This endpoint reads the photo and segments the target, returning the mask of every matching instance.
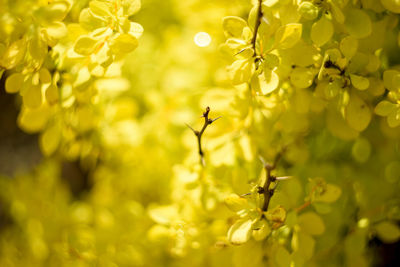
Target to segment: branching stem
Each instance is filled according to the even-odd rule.
[[[221,117],[221,116],[214,119],[209,118],[209,115],[210,109],[208,106],[202,116],[204,119],[204,123],[200,131],[198,131],[192,128],[190,125],[186,124],[193,132],[197,138],[198,146],[198,153],[200,157],[200,163],[205,167],[204,152],[202,148],[202,138],[203,134],[207,127],[207,126],[211,124],[215,121]]]
[[[260,158],[263,164],[266,171],[266,179],[263,188],[264,201],[262,211],[267,211],[269,206],[270,200],[274,193],[274,189],[270,189],[270,187],[271,183],[276,181],[276,177],[272,175],[272,171],[276,169],[278,163],[282,157],[284,152],[285,152],[286,148],[284,148],[276,155],[272,165],[268,163],[265,162],[263,158]]]

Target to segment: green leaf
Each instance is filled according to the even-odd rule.
[[[229,37],[233,37],[240,38],[242,34],[243,28],[247,26],[247,25],[246,21],[239,17],[232,16],[228,16],[223,19],[222,25],[226,35]]]
[[[279,27],[275,34],[275,41],[274,46],[278,49],[285,49],[293,47],[301,38],[302,32],[302,24],[296,23],[292,23]]]
[[[325,231],[325,226],[323,221],[320,216],[313,212],[306,212],[308,213],[301,214],[298,218],[298,223],[302,231],[311,235],[320,235],[324,233]]]
[[[397,242],[400,238],[400,229],[398,225],[392,222],[388,221],[384,221],[375,226],[378,236],[383,242],[388,243],[393,243]]]
[[[252,227],[253,223],[251,219],[240,219],[234,223],[230,228],[228,232],[228,241],[235,245],[239,245],[245,243],[250,239],[252,232]]]

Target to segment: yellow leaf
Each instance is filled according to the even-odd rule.
[[[350,98],[349,103],[346,108],[346,120],[349,126],[355,130],[359,131],[360,132],[367,128],[370,122],[371,118],[371,111],[367,104],[359,97],[355,94],[354,93],[349,96],[351,97]]]
[[[248,203],[247,199],[239,196],[235,194],[231,194],[226,198],[225,199],[225,203],[229,209],[235,212],[245,209],[247,207]]]
[[[320,216],[313,212],[302,213],[298,218],[298,223],[302,231],[311,235],[320,235],[324,233],[325,231],[325,226]]]
[[[141,7],[141,1],[139,0],[122,0],[121,3],[124,11],[124,15],[130,16],[138,12]]]
[[[92,31],[98,28],[104,27],[107,25],[107,21],[102,18],[98,16],[96,16],[91,12],[89,8],[84,8],[80,13],[79,19],[79,23],[82,27],[83,28],[87,30]]]
[[[148,212],[151,219],[160,224],[167,225],[173,222],[179,218],[178,211],[176,207],[171,205],[169,206],[152,206],[150,207]]]
[[[252,235],[255,240],[260,241],[264,239],[271,233],[271,229],[268,222],[264,219],[260,220],[253,225],[253,230]]]
[[[97,1],[91,1],[89,4],[90,9],[93,13],[94,14],[101,17],[110,16],[112,16],[112,14],[109,10],[113,7],[111,5],[105,2]]]
[[[360,90],[366,90],[369,86],[369,82],[368,78],[366,78],[362,76],[351,74],[350,73],[350,77],[352,85],[356,88]]]
[[[46,83],[50,83],[52,78],[50,73],[48,69],[46,68],[41,68],[39,71],[39,76],[40,82],[46,84]]]
[[[356,38],[364,38],[370,35],[372,31],[372,23],[370,18],[366,12],[360,9],[352,8],[347,8],[345,11],[345,19],[344,26],[348,33]]]
[[[18,117],[18,126],[25,131],[29,133],[33,133],[38,132],[41,130],[45,127],[49,117],[51,113],[50,113],[48,108],[44,105],[40,107],[40,108],[32,110],[25,108],[23,108]]]
[[[253,223],[251,219],[240,219],[234,223],[230,228],[228,231],[228,239],[232,244],[237,245],[243,244],[247,242],[250,239],[252,231],[252,225]]]
[[[59,92],[57,86],[53,84],[52,84],[46,89],[45,93],[46,99],[48,103],[52,105],[57,103],[59,99]]]
[[[60,127],[58,123],[55,123],[49,127],[44,131],[40,137],[39,144],[40,144],[41,150],[45,156],[48,156],[54,153],[58,147],[61,139],[61,131]]]
[[[39,85],[30,85],[26,90],[23,95],[23,99],[24,105],[26,105],[28,108],[33,109],[40,107],[42,103],[42,95],[41,86]]]
[[[229,37],[233,37],[240,38],[242,34],[243,28],[247,26],[247,25],[246,21],[239,17],[232,16],[228,16],[223,19],[223,21],[222,25],[226,35]]]
[[[7,69],[11,69],[18,65],[21,62],[25,55],[26,48],[26,44],[24,40],[20,39],[12,43],[7,49],[4,53],[2,57],[0,62],[0,66],[1,66]]]
[[[397,108],[394,112],[390,113],[387,118],[388,125],[392,128],[394,128],[400,125],[400,108]]]
[[[301,38],[302,32],[302,24],[296,23],[290,23],[278,28],[278,29],[275,34],[275,40],[274,47],[278,48],[279,49],[285,49],[293,47]]]
[[[81,36],[76,42],[74,46],[74,51],[79,54],[84,55],[88,55],[92,54],[95,50],[98,43],[98,40],[95,39],[88,36]]]
[[[117,54],[122,53],[124,54],[133,51],[138,45],[138,39],[133,36],[129,34],[121,34],[116,38],[111,41],[110,46],[112,51]]]
[[[273,209],[266,212],[265,213],[265,217],[270,221],[277,223],[282,223],[285,221],[286,215],[286,211],[282,206],[278,206]]]
[[[134,22],[130,22],[130,25],[129,34],[137,38],[140,38],[144,31],[143,27],[139,24]]]
[[[393,243],[397,242],[400,238],[400,229],[398,225],[392,222],[388,221],[384,221],[375,226],[378,236],[383,242],[388,243]]]
[[[16,93],[20,91],[24,83],[24,75],[20,73],[14,73],[15,74],[11,74],[9,77],[8,76],[5,84],[5,88],[6,92],[11,93]]]
[[[311,38],[314,43],[318,46],[322,46],[326,43],[331,39],[334,32],[334,30],[332,22],[324,16],[322,16],[321,19],[316,22],[312,25],[311,32]]]
[[[234,85],[238,85],[249,81],[255,69],[255,67],[252,59],[243,59],[241,60],[237,60],[232,63],[228,68],[230,76],[231,76],[232,82]]]
[[[317,202],[321,202],[330,203],[337,201],[337,200],[340,196],[342,191],[341,188],[335,185],[331,184],[327,184],[323,192],[315,197],[315,201]]]

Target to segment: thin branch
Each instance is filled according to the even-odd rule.
[[[272,165],[267,163],[260,155],[260,159],[262,162],[266,171],[266,179],[264,184],[262,188],[264,189],[262,190],[264,197],[264,201],[262,211],[267,211],[269,206],[270,200],[274,193],[275,189],[276,188],[270,189],[270,187],[271,183],[276,181],[277,179],[278,178],[272,175],[272,171],[276,169],[278,163],[282,157],[284,152],[286,151],[286,147],[284,147],[275,157]]]
[[[256,20],[253,34],[251,42],[252,47],[254,51],[254,56],[256,56],[256,43],[259,26],[260,26],[262,17],[263,17],[262,10],[262,0],[259,0],[258,2],[258,6]]]
[[[204,119],[204,123],[200,131],[194,130],[190,125],[186,124],[193,132],[197,138],[198,146],[198,152],[200,156],[200,163],[205,167],[204,152],[202,148],[202,137],[204,132],[208,125],[212,124],[215,121],[220,118],[222,117],[220,116],[214,119],[209,118],[209,115],[210,109],[208,106],[202,116]]]
[[[307,201],[300,206],[296,208],[295,207],[295,212],[298,213],[309,206],[311,203],[311,201]]]

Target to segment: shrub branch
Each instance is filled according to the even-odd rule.
[[[271,183],[276,181],[277,177],[272,175],[272,171],[276,169],[278,163],[282,157],[284,152],[285,152],[286,148],[284,148],[279,152],[277,153],[272,164],[265,162],[265,161],[261,156],[260,159],[263,164],[266,171],[266,177],[264,185],[262,187],[261,191],[264,196],[264,201],[262,209],[263,211],[267,211],[269,206],[270,200],[274,193],[275,189],[275,188],[270,189],[270,187]],[[286,176],[285,179],[287,178]]]
[[[259,26],[260,26],[262,17],[263,16],[262,9],[262,0],[259,0],[258,2],[258,6],[256,20],[253,35],[251,40],[251,44],[254,51],[254,56],[256,56],[256,43]]]
[[[202,116],[204,119],[204,123],[200,131],[198,131],[192,128],[190,125],[186,124],[193,132],[197,138],[198,146],[198,153],[200,157],[200,161],[201,165],[205,166],[204,153],[204,152],[202,148],[202,138],[203,134],[207,127],[207,126],[211,124],[218,119],[222,117],[220,116],[214,119],[209,118],[209,115],[210,109],[208,106],[205,111],[206,112],[203,112]]]

